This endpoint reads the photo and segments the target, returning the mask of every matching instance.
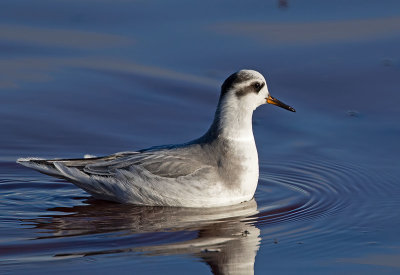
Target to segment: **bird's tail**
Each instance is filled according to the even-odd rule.
[[[31,168],[40,172],[46,174],[53,176],[58,176],[56,177],[62,176],[59,170],[55,167],[53,162],[45,159],[37,158],[19,158],[16,162],[24,166]]]

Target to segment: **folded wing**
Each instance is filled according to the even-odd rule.
[[[164,151],[154,151],[138,153],[131,153],[122,155],[113,159],[106,159],[97,161],[93,163],[89,163],[83,167],[83,171],[88,174],[95,175],[111,176],[122,170],[130,170],[134,167],[139,167],[158,177],[175,178],[187,176],[201,169],[210,167],[194,159],[180,155],[174,154],[173,151],[166,150]]]

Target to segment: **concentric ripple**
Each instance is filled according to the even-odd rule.
[[[276,192],[285,192],[292,191],[286,202],[286,206],[280,205],[278,213],[261,212],[259,218],[259,222],[264,223],[273,223],[301,219],[307,219],[329,214],[337,211],[349,205],[350,194],[355,185],[351,186],[342,183],[354,181],[353,176],[349,171],[342,166],[336,164],[307,161],[303,162],[292,162],[263,164],[261,168],[260,185],[265,186],[278,185],[282,190],[276,190]],[[257,201],[262,205],[269,205],[271,200],[262,193],[258,197]]]
[[[327,234],[337,241],[344,237],[339,234],[348,231],[349,227],[362,229],[369,221],[382,219],[380,212],[375,210],[382,206],[383,200],[390,204],[390,198],[400,191],[395,177],[389,173],[383,174],[382,169],[376,171],[351,164],[317,159],[319,160],[285,161],[276,161],[269,163],[262,163],[260,169],[260,181],[256,197],[259,212],[253,222],[261,229],[263,241],[282,239],[294,243],[300,243],[312,239],[314,243],[320,243],[321,249],[313,247],[313,253],[322,253],[324,246],[335,247],[334,243],[327,243]]]
[[[378,180],[377,176],[370,172],[368,173],[361,168],[353,165],[341,164],[325,161],[302,160],[301,162],[297,161],[291,161],[268,163],[262,163],[260,170],[260,192],[257,193],[256,198],[261,211],[259,215],[259,222],[273,223],[291,220],[304,219],[308,219],[336,213],[349,206],[353,200],[372,193],[376,194],[384,192],[377,183],[372,190],[371,185],[366,183]],[[268,207],[278,194],[272,194],[272,200],[267,193],[261,191],[267,186],[276,188],[275,192],[285,192],[292,191],[286,198],[287,205],[279,205],[278,211],[271,213],[267,210],[263,212],[263,207]],[[385,188],[389,187],[386,183]],[[364,188],[368,185],[368,189]]]

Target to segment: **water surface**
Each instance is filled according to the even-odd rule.
[[[0,9],[0,273],[15,274],[52,272],[166,274],[280,274],[396,274],[400,272],[400,212],[399,154],[400,122],[399,95],[400,77],[400,6],[397,1],[331,1],[261,1],[233,3],[227,1],[190,3],[182,1],[83,1],[1,1]],[[260,179],[254,200],[240,205],[206,210],[124,205],[96,200],[70,183],[43,175],[15,164],[17,157],[81,157],[85,154],[100,155],[164,144],[185,142],[203,134],[211,123],[219,95],[219,86],[229,74],[243,68],[257,69],[266,76],[271,94],[296,108],[296,114],[271,106],[262,106],[254,113],[254,131],[260,158]]]

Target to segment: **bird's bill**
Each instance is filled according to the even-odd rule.
[[[267,103],[275,105],[290,111],[295,112],[296,112],[295,109],[288,105],[287,105],[284,103],[275,98],[270,95],[269,95],[267,99]]]

